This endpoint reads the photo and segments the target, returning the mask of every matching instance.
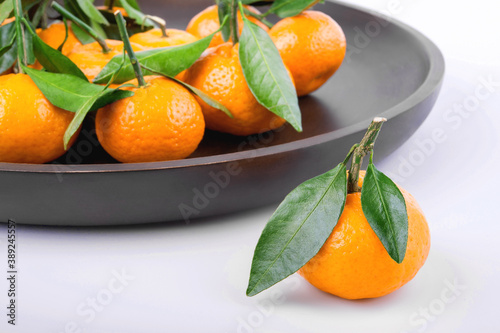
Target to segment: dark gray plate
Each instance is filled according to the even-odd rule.
[[[177,161],[131,164],[117,164],[100,148],[88,123],[72,150],[53,164],[39,165],[0,163],[0,221],[5,222],[10,218],[19,223],[49,225],[114,225],[181,220],[241,211],[280,201],[292,189],[300,183],[331,168],[343,159],[351,145],[358,141],[373,117],[382,115],[390,120],[385,124],[377,143],[376,158],[383,158],[408,139],[428,115],[438,94],[444,73],[444,60],[438,48],[424,36],[406,25],[394,20],[387,20],[358,8],[340,3],[327,3],[316,7],[332,16],[343,27],[348,43],[348,55],[340,69],[329,82],[318,91],[300,100],[303,117],[304,133],[297,133],[288,125],[279,131],[246,138],[226,135],[208,131],[201,145],[191,158]],[[165,18],[171,26],[185,28],[189,18],[213,1],[151,1],[140,1],[145,11]]]

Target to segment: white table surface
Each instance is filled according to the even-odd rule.
[[[296,275],[253,298],[246,297],[245,293],[254,246],[274,207],[186,224],[169,224],[100,229],[82,228],[48,228],[17,225],[19,253],[17,326],[8,325],[5,314],[0,315],[0,332],[94,332],[98,333],[165,332],[437,332],[500,332],[499,308],[500,288],[500,220],[493,210],[499,207],[500,127],[500,22],[498,18],[500,6],[489,0],[464,1],[406,0],[349,0],[378,11],[400,8],[393,16],[420,30],[434,41],[445,54],[447,69],[441,94],[432,113],[411,139],[378,165],[415,196],[426,213],[431,230],[432,244],[429,259],[414,279],[401,289],[383,298],[363,301],[348,301],[322,293]],[[478,105],[472,105],[482,80],[497,82],[493,92],[480,98]],[[1,313],[5,313],[7,280],[0,283]],[[435,129],[444,131],[445,139],[430,145]],[[0,227],[0,246],[6,249],[6,226]]]

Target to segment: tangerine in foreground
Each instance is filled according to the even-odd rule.
[[[49,162],[61,156],[65,151],[63,144],[63,136],[75,113],[58,108],[49,102],[27,74],[9,74],[0,77],[0,162],[21,163],[44,163]],[[73,142],[77,135],[73,135]]]
[[[137,88],[123,88],[136,91],[134,96],[119,100],[98,110],[96,118],[96,130],[99,141],[105,150],[118,161],[129,163],[173,160],[185,158],[195,151],[204,134],[205,124],[200,105],[188,90],[173,81],[163,77],[150,76],[145,78],[148,86]],[[137,79],[127,82],[137,85]]]
[[[428,255],[430,247],[430,235],[428,225],[421,209],[411,194],[400,188],[406,203],[408,218],[408,240],[405,258],[401,264],[396,263],[390,256],[364,216],[361,204],[361,192],[348,193],[345,207],[339,220],[333,231],[319,252],[306,264],[299,270],[299,274],[316,287],[321,290],[346,299],[354,299],[373,298],[386,295],[398,289],[412,279],[423,265]],[[360,172],[360,186],[362,186],[364,172]]]

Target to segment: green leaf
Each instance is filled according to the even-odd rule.
[[[347,194],[346,166],[342,163],[333,169],[321,175],[306,181],[292,191],[279,206],[264,229],[256,247],[253,259],[249,283],[246,293],[250,297],[277,283],[298,270],[317,254],[335,227],[343,211]]]
[[[88,34],[76,24],[72,24],[71,27],[72,30],[77,39],[83,44],[89,44],[95,42],[95,40]]]
[[[71,1],[65,0],[64,3],[64,7],[71,13],[83,21],[88,23],[88,19],[80,8],[75,1]],[[83,44],[89,44],[95,41],[91,36],[82,29],[76,24],[71,24],[71,28],[77,39]]]
[[[14,37],[13,39],[6,44],[7,45],[2,45],[2,47],[0,47],[0,57],[1,57],[10,50],[13,45],[14,45],[14,39],[15,41]]]
[[[17,57],[17,45],[14,41],[14,44],[10,47],[11,48],[5,52],[0,58],[0,74],[3,73],[13,66],[16,61]]]
[[[247,84],[258,102],[272,112],[288,121],[297,131],[302,132],[301,115],[295,88],[278,51],[267,32],[244,17],[244,27],[240,38],[239,53],[240,61]]]
[[[80,107],[76,112],[63,137],[64,147],[66,150],[70,140],[80,127],[84,119],[90,111],[98,109],[108,104],[121,99],[132,96],[133,92],[129,91],[110,89],[104,86],[98,86],[101,88],[101,92],[97,92],[86,101]]]
[[[103,91],[103,86],[92,84],[78,77],[69,74],[53,73],[41,71],[29,68],[23,66],[23,70],[27,73],[48,100],[56,106],[72,112],[76,112],[90,99]],[[125,97],[133,95],[133,92],[128,91],[124,91],[124,95]],[[114,90],[109,88],[105,90],[110,93]]]
[[[84,119],[91,110],[95,110],[120,99],[132,96],[134,92],[111,89],[107,89],[114,79],[114,75],[103,88],[102,86],[101,92],[97,92],[84,103],[76,112],[74,117],[65,132],[64,139],[63,137],[64,148],[66,149],[71,139],[80,127]],[[115,74],[115,76],[119,73],[124,63],[125,63],[126,55],[124,50],[122,57],[122,62],[119,68]]]
[[[0,74],[4,72],[13,66],[17,58],[17,45],[15,41],[15,26],[14,21],[10,23],[0,27]]]
[[[97,23],[105,25],[109,25],[109,23],[94,5],[90,0],[76,0],[79,6],[91,21],[95,21]]]
[[[91,21],[90,24],[91,28],[103,39],[107,39],[107,36],[105,31],[103,27],[105,26],[93,21]]]
[[[14,22],[12,22],[8,24],[3,26],[0,26],[0,57],[4,56],[2,55],[6,53],[7,53],[14,44],[16,35],[15,32],[16,31]]]
[[[108,89],[104,91],[104,92],[96,101],[92,106],[90,110],[88,111],[94,111],[99,109],[109,104],[124,98],[133,96],[135,92],[127,90],[112,89]]]
[[[216,100],[211,97],[202,91],[182,81],[178,80],[174,77],[169,78],[173,80],[185,87],[207,104],[212,107],[214,108],[222,111],[231,118],[233,118],[233,115],[231,113],[223,104]]]
[[[139,11],[141,11],[141,10],[136,0],[128,0],[127,3],[135,9]],[[123,9],[123,6],[120,0],[116,0],[113,6],[116,7],[122,7]],[[111,0],[105,0],[105,5],[107,8],[111,4]]]
[[[69,58],[64,55],[59,51],[54,49],[41,40],[37,35],[33,35],[33,42],[34,52],[37,59],[44,68],[48,71],[54,73],[60,73],[71,74],[84,80],[88,82],[87,78],[83,73]]]
[[[318,0],[275,0],[269,10],[269,12],[273,13],[282,18],[284,18],[298,15],[299,14],[310,7],[318,2]]]
[[[33,7],[42,1],[43,0],[21,0],[23,10],[25,13],[31,9]],[[7,1],[9,0],[5,0]]]
[[[172,80],[181,85],[190,91],[197,96],[203,101],[210,106],[217,109],[222,111],[231,118],[233,118],[233,116],[229,110],[221,103],[211,97],[202,91],[184,82],[179,80],[172,76],[169,76],[160,72],[155,71],[145,66],[141,65],[142,68],[150,72],[164,76]]]
[[[67,149],[69,142],[73,136],[78,130],[81,124],[92,106],[102,94],[106,88],[101,86],[101,91],[96,93],[88,98],[80,107],[76,112],[71,122],[65,132],[63,139],[64,149]]]
[[[141,11],[140,7],[137,1],[135,0],[127,0],[127,4],[128,4],[134,8],[139,11]]]
[[[127,13],[129,17],[135,20],[137,24],[145,26],[150,27],[154,26],[154,23],[146,17],[146,15],[139,10],[137,9],[129,3],[129,0],[121,0],[120,3]]]
[[[224,21],[225,20],[229,18],[231,13],[231,8],[229,2],[223,0],[219,0],[217,6],[218,4],[218,12],[219,22],[220,26],[222,26]],[[229,40],[231,33],[231,29],[230,25],[224,25],[221,31],[224,42],[226,42]]]
[[[188,69],[201,55],[205,49],[209,46],[211,40],[215,33],[192,43],[178,46],[153,49],[144,51],[136,52],[136,56],[141,65],[168,76],[175,76],[184,70]],[[117,55],[111,59],[94,80],[94,83],[106,83],[112,75],[117,71],[121,61],[121,55]],[[123,67],[119,74],[113,83],[123,83],[136,77],[132,66],[129,61]],[[152,72],[144,71],[143,75],[151,75]]]
[[[378,237],[393,260],[398,263],[402,262],[405,256],[408,236],[408,220],[405,200],[401,192],[395,183],[389,178],[381,172],[376,169],[372,161],[372,154],[369,163],[361,191],[361,198],[362,210],[370,225]]]
[[[4,0],[0,5],[0,24],[6,19],[10,16],[13,10],[13,2],[10,0]]]
[[[89,112],[95,110],[115,101],[135,95],[132,91],[117,90],[108,88],[112,78],[106,86],[94,85],[79,77],[73,75],[40,71],[23,66],[23,70],[27,73],[48,100],[56,106],[69,111],[76,112],[64,135],[64,147],[66,148],[70,140],[78,130],[83,120]]]
[[[77,2],[78,1],[72,0],[64,0],[64,6],[66,10],[67,10],[78,18],[86,23],[89,23],[89,19],[83,11]]]

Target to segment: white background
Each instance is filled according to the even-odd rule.
[[[500,85],[477,105],[473,105],[477,87],[488,77],[500,84],[500,8],[496,1],[395,0],[399,10],[393,16],[420,30],[437,44],[445,55],[447,70],[441,94],[432,113],[411,139],[378,165],[381,170],[397,177],[397,181],[417,198],[428,218],[432,239],[431,252],[425,265],[412,281],[396,292],[380,299],[357,301],[347,301],[322,293],[296,275],[253,298],[246,298],[245,293],[254,246],[274,207],[186,224],[169,224],[100,229],[80,228],[51,228],[18,226],[19,264],[17,326],[6,325],[5,306],[1,305],[0,332],[253,332],[485,332],[500,332],[498,300],[500,296],[500,221],[495,209],[499,207],[500,123]],[[355,3],[380,11],[394,8],[390,0],[350,0]],[[434,129],[443,129],[445,141],[430,143]],[[0,282],[0,304],[6,304],[7,283]],[[6,249],[6,228],[0,226],[0,248]],[[88,304],[97,297],[101,303],[95,311]],[[124,273],[129,278],[121,283],[114,275]]]

